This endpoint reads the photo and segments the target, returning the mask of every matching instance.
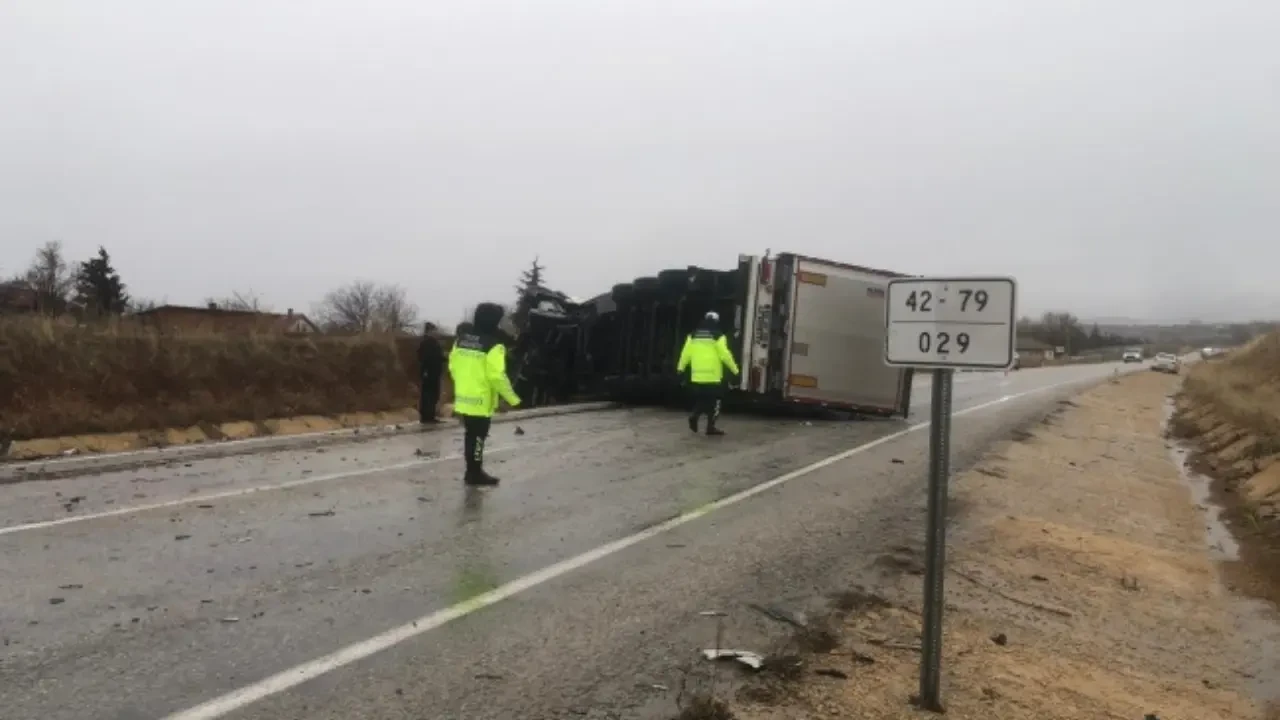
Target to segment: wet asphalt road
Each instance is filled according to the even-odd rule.
[[[580,556],[837,453],[899,433],[928,417],[928,382],[918,382],[911,421],[829,422],[730,416],[725,439],[692,436],[678,414],[644,408],[542,418],[494,428],[489,465],[504,482],[497,490],[467,491],[460,485],[460,434],[456,429],[292,452],[281,451],[0,487],[0,717],[12,719],[163,718],[245,688],[222,708],[178,718],[658,718],[670,713],[680,671],[715,634],[700,610],[726,610],[729,642],[757,649],[777,641],[782,629],[744,608],[751,601],[813,610],[822,597],[866,575],[879,552],[921,539],[928,432],[911,432],[586,563]],[[1109,365],[956,376],[956,411],[1010,398],[955,419],[954,461],[960,466],[1016,425],[1044,414],[1057,399],[1115,370]],[[445,608],[467,609],[477,595],[567,561],[553,576],[529,579],[523,592],[431,630],[414,629],[413,623]],[[372,654],[355,652],[305,668],[316,677],[298,685],[263,680],[397,628],[406,639]]]

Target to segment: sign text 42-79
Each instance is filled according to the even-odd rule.
[[[889,338],[886,347],[886,362],[893,364],[989,367],[1005,367],[1012,361],[1013,343],[1015,284],[1010,278],[911,278],[892,280],[889,285],[886,319]]]

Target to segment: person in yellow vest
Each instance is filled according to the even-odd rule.
[[[693,334],[688,336],[683,346],[676,369],[678,373],[684,373],[688,368],[690,375],[689,379],[694,401],[692,411],[688,419],[689,428],[695,433],[699,432],[699,421],[704,413],[708,418],[706,432],[707,436],[721,436],[725,433],[715,426],[720,413],[725,367],[736,377],[740,371],[728,347],[726,338],[719,328],[719,315],[714,312],[708,312]]]
[[[483,303],[475,309],[473,321],[469,327],[459,326],[459,333],[449,355],[448,368],[454,385],[454,412],[462,417],[464,428],[465,484],[495,486],[500,482],[483,469],[484,448],[493,415],[498,408],[500,397],[512,407],[519,406],[521,401],[512,388],[506,369],[506,350],[499,327],[505,311],[499,304]]]

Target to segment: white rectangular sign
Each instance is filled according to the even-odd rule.
[[[971,278],[906,278],[889,280],[886,301],[886,336],[885,361],[887,365],[921,368],[960,368],[1004,369],[1012,366],[1016,340],[1016,283],[1012,278],[975,277]]]

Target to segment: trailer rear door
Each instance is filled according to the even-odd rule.
[[[886,366],[884,362],[885,326],[885,292],[888,281],[894,274],[797,256],[795,265],[785,389],[785,397],[792,401],[887,414],[904,413],[910,378],[905,370]]]

